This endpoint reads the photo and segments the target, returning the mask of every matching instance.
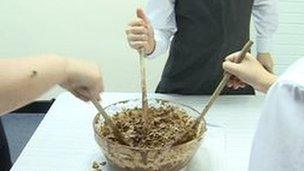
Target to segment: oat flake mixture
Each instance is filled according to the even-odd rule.
[[[156,148],[168,146],[181,144],[185,142],[189,141],[195,138],[195,131],[190,127],[194,124],[195,118],[189,116],[184,110],[177,108],[173,107],[163,108],[154,108],[150,107],[148,112],[149,118],[148,117],[147,129],[145,129],[145,123],[142,116],[142,110],[138,108],[133,109],[129,109],[112,117],[113,120],[126,139],[129,146],[133,147],[144,148]],[[100,129],[100,135],[103,137],[113,141],[117,141],[114,136],[106,125],[101,125],[99,131]],[[184,137],[180,138],[185,132],[188,132]],[[178,142],[175,141],[178,139]]]

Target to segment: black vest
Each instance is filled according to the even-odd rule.
[[[221,79],[223,74],[222,63],[227,55],[233,52],[240,50],[249,39],[250,22],[253,0],[176,0],[175,5],[176,22],[178,30],[175,34],[171,44],[170,55],[165,66],[160,82],[156,92],[163,93],[185,94],[187,95],[196,94],[211,94],[215,89]],[[240,91],[235,91],[226,89],[224,94],[253,94],[254,92],[252,88],[248,86]]]

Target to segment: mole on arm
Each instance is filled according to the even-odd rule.
[[[31,78],[35,77],[38,73],[36,70],[32,70],[31,73],[31,77],[30,75]]]

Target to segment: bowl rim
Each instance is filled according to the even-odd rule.
[[[99,117],[100,115],[101,114],[97,113],[94,118],[93,121],[93,127],[95,136],[97,136],[102,140],[104,139],[104,141],[113,143],[118,146],[137,151],[153,151],[166,150],[170,148],[171,147],[166,146],[158,148],[145,148],[133,147],[126,145],[121,144],[108,139],[107,138],[102,138],[102,137],[98,132],[96,129],[95,124],[96,126],[96,121]],[[195,142],[200,141],[206,136],[207,128],[206,122],[204,117],[202,124],[203,122],[204,126],[203,127],[205,131],[200,135],[200,136],[193,139],[192,140],[185,143],[173,146],[171,146],[172,148],[176,148],[187,145],[187,144],[191,144]],[[184,104],[177,102],[159,98],[148,98],[148,100],[151,99],[159,101],[167,102],[176,104],[188,108],[192,110],[197,114],[199,115],[201,113],[194,109],[194,108]],[[135,98],[133,99],[129,99],[116,102],[112,103],[113,104],[108,105],[104,108],[105,110],[111,106],[121,103],[125,103],[129,101],[134,101],[136,100],[141,101],[141,99],[139,98]]]

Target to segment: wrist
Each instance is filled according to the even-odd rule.
[[[270,52],[258,52],[257,55],[258,59],[260,57],[267,56],[271,56]]]
[[[264,52],[266,53],[258,53],[257,55],[257,59],[268,72],[273,73],[274,71],[274,61],[270,53],[268,52]]]
[[[259,87],[258,85],[259,88],[258,88],[261,92],[266,93],[267,93],[270,87],[276,82],[277,78],[277,76],[268,72],[266,72],[260,83]]]

